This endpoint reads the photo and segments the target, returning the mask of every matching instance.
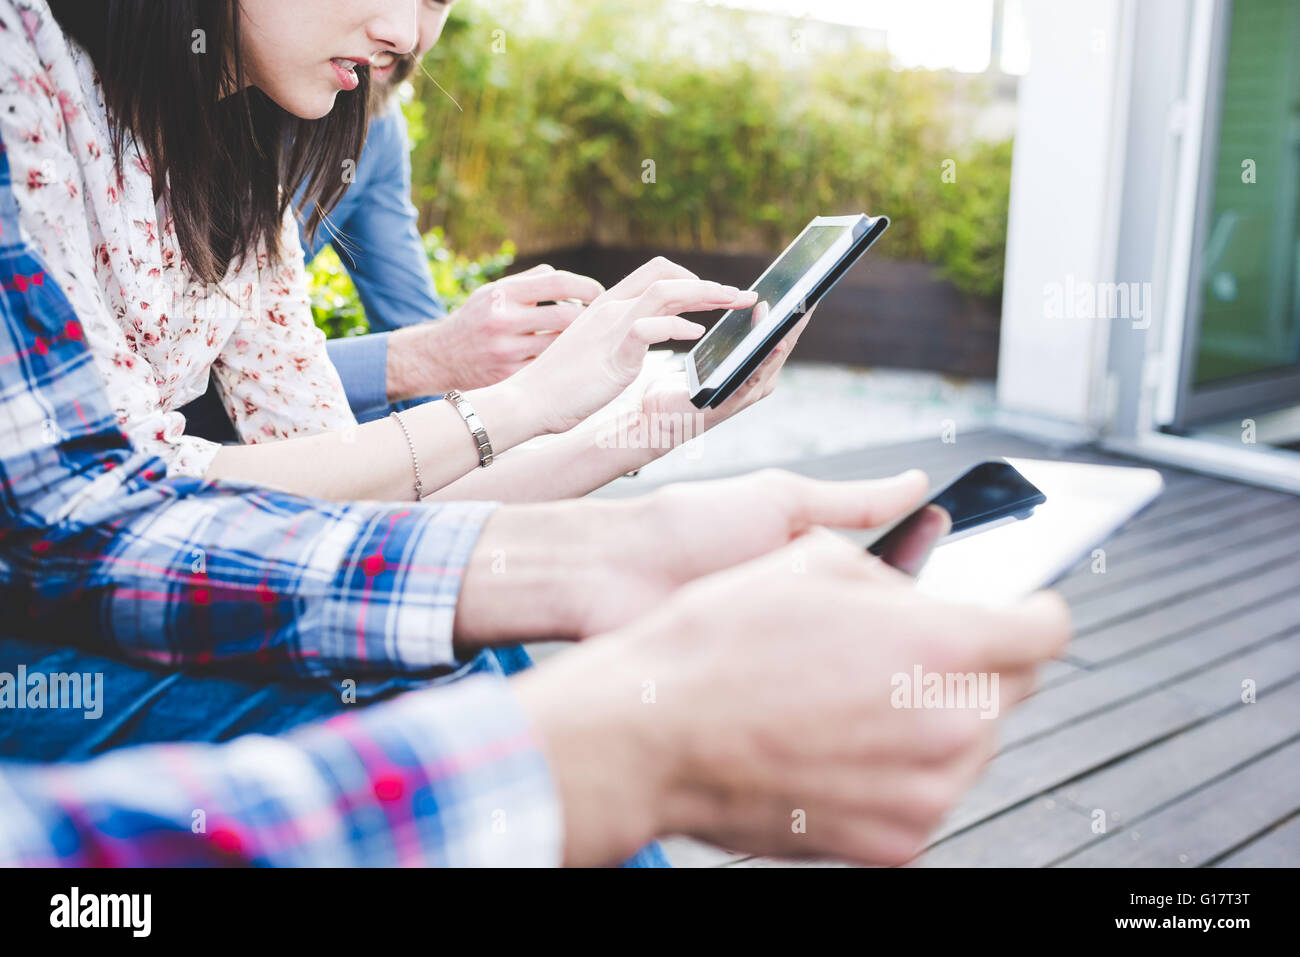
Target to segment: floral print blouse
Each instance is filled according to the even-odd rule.
[[[73,305],[122,427],[138,448],[161,456],[173,476],[203,476],[220,446],[184,433],[185,421],[177,409],[206,392],[211,374],[242,442],[254,443],[345,428],[355,424],[340,381],[310,314],[301,244],[291,208],[281,231],[281,263],[270,265],[265,247],[235,261],[221,283],[206,287],[194,277],[181,256],[165,190],[156,204],[148,164],[128,143],[120,177],[113,162],[106,111],[92,63],[80,47],[64,35],[44,0],[0,0],[0,138],[8,154],[23,238],[41,252],[50,280],[58,282]]]

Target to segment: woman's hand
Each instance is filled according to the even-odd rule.
[[[640,374],[649,345],[674,339],[693,340],[703,335],[704,327],[681,317],[678,313],[740,308],[755,305],[756,294],[702,279],[661,257],[643,266],[601,295],[533,362],[514,378],[521,387],[543,405],[539,409],[547,432],[566,432],[619,396]]]
[[[779,374],[815,311],[814,306],[782,340],[742,386],[718,407],[701,410],[691,404],[688,385],[683,373],[679,370],[663,374],[648,383],[641,399],[641,412],[647,426],[656,421],[667,423],[686,422],[688,416],[698,416],[698,426],[690,429],[672,427],[647,428],[648,434],[660,436],[660,441],[680,442],[688,440],[724,421],[769,395],[775,388]],[[764,302],[755,306],[755,325],[763,320]]]

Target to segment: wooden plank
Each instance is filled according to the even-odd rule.
[[[1131,654],[1172,637],[1238,616],[1245,609],[1266,605],[1294,593],[1300,577],[1300,556],[1290,561],[1281,561],[1267,570],[1247,569],[1243,577],[1186,597],[1176,603],[1146,610],[1122,621],[1108,624],[1089,634],[1078,634],[1069,649],[1070,660],[1094,665],[1121,655]]]
[[[1257,704],[1235,708],[1215,720],[1202,723],[1055,790],[1034,797],[974,827],[947,837],[928,850],[918,862],[923,866],[1043,866],[1084,848],[1097,837],[1092,830],[1094,808],[1105,812],[1107,827],[1141,822],[1144,817],[1201,786],[1235,770],[1259,754],[1274,749],[1300,734],[1300,682],[1293,681],[1261,695]]]
[[[1235,770],[1261,753],[1277,747],[1300,733],[1300,682],[1292,678],[1263,688],[1254,705],[1236,704],[1221,711],[1217,717],[1134,756],[1067,785],[1059,790],[1059,796],[1083,808],[1105,808],[1111,819],[1123,824],[1133,823],[1182,795]]]
[[[1048,794],[1034,798],[962,832],[943,838],[908,865],[918,867],[1041,867],[1064,850],[1075,846],[1090,827],[1090,818],[1085,810]]]
[[[1173,688],[1174,693],[1190,701],[1203,713],[1216,713],[1224,709],[1242,706],[1243,682],[1249,679],[1255,689],[1276,687],[1279,681],[1300,673],[1300,634],[1293,631],[1291,636],[1259,646],[1246,653],[1192,675],[1178,682]]]
[[[1277,519],[1276,505],[1266,500],[1257,502],[1247,499],[1224,507],[1197,508],[1189,516],[1172,519],[1115,536],[1104,545],[1106,560],[1106,574],[1093,573],[1091,556],[1082,561],[1073,573],[1061,583],[1059,590],[1067,600],[1076,600],[1091,592],[1109,588],[1110,576],[1130,574],[1151,574],[1165,551],[1175,546],[1194,542],[1198,544],[1223,537],[1230,542],[1247,534],[1247,528],[1266,529]]]
[[[1284,620],[1300,620],[1300,614],[1291,619],[1277,617],[1272,606],[1253,609],[1244,616],[1151,648],[1137,655],[1095,670],[1080,670],[1049,687],[1044,687],[1007,717],[1003,734],[1003,748],[1041,735],[1116,705],[1138,694],[1161,687],[1179,679],[1189,679],[1197,673],[1237,657],[1247,650],[1300,630],[1300,626],[1288,627],[1280,623]],[[1300,595],[1291,601],[1294,609],[1300,613]]]
[[[1097,600],[1108,607],[1117,606],[1117,596],[1131,592],[1139,592],[1155,601],[1168,594],[1175,594],[1192,572],[1207,565],[1216,570],[1230,567],[1232,559],[1240,559],[1245,551],[1257,546],[1270,554],[1278,554],[1275,539],[1293,537],[1300,529],[1300,501],[1293,509],[1285,512],[1270,510],[1248,518],[1240,518],[1228,527],[1194,536],[1191,540],[1169,545],[1155,552],[1145,552],[1131,556],[1106,548],[1107,565],[1105,573],[1076,579],[1066,584],[1062,591],[1074,609],[1079,610]],[[1199,581],[1214,581],[1212,571],[1203,573]]]
[[[1113,581],[1111,591],[1097,599],[1091,598],[1071,605],[1077,634],[1084,635],[1149,610],[1209,591],[1227,592],[1234,581],[1257,575],[1297,556],[1296,535],[1300,530],[1300,515],[1264,539],[1209,556],[1183,553],[1182,560],[1192,564],[1174,564],[1160,577],[1134,576],[1130,579]]]
[[[1063,659],[1055,659],[1046,663],[1040,670],[1038,687],[1041,691],[1050,688],[1061,682],[1066,681],[1085,673],[1080,667]]]
[[[1160,495],[1131,522],[1121,536],[1130,536],[1137,532],[1163,529],[1169,520],[1183,518],[1188,514],[1219,507],[1241,497],[1241,488],[1201,476],[1176,482],[1172,477],[1165,476],[1165,486]],[[1113,461],[1105,460],[1097,464],[1113,465]]]
[[[886,475],[914,467],[960,471],[978,462],[998,457],[1073,458],[1078,454],[1089,458],[1093,452],[1064,445],[1048,445],[984,427],[959,433],[955,442],[945,443],[937,427],[934,436],[903,443],[869,447],[781,465],[802,473],[834,478],[849,478],[861,475]]]
[[[1245,516],[1249,516],[1278,507],[1280,503],[1294,501],[1290,496],[1265,490],[1245,490],[1229,486],[1211,486],[1198,495],[1199,490],[1167,497],[1163,500],[1171,507],[1166,511],[1158,511],[1154,504],[1149,512],[1145,512],[1127,531],[1115,537],[1110,551],[1131,555],[1160,549],[1189,537],[1216,530]]]
[[[1023,746],[999,754],[990,763],[983,777],[978,781],[938,833],[942,837],[972,825],[1002,811],[1190,725],[1199,719],[1191,703],[1160,691],[1136,698],[1114,709],[1065,727]]]
[[[844,479],[891,475],[914,467],[926,470],[935,488],[944,484],[971,466],[987,459],[1010,456],[1033,457],[1056,457],[1060,451],[998,432],[985,430],[960,436],[956,443],[944,444],[938,435],[934,438],[897,446],[865,449],[793,464],[790,469],[810,476],[832,479]]]
[[[1203,576],[1232,566],[1233,561],[1251,561],[1253,551],[1260,551],[1264,556],[1253,563],[1287,552],[1278,549],[1276,540],[1286,538],[1300,528],[1300,499],[1296,499],[1292,507],[1264,513],[1248,519],[1240,519],[1230,527],[1191,536],[1188,540],[1170,544],[1151,553],[1138,556],[1132,573],[1125,575],[1092,576],[1089,580],[1113,594],[1134,590],[1147,591],[1152,584],[1177,576],[1179,572],[1199,570],[1209,565],[1211,569]],[[1074,604],[1081,606],[1089,600],[1087,595],[1078,595]]]
[[[990,764],[986,774],[972,789],[941,833],[946,835],[988,817],[1205,720],[1208,709],[1198,691],[1207,681],[1225,683],[1243,672],[1257,676],[1259,694],[1285,683],[1300,671],[1300,640],[1289,638],[1263,646],[1202,673],[1129,700],[1117,706],[1021,744],[1005,748]],[[1287,673],[1287,661],[1294,665]]]
[[[1220,853],[1254,837],[1300,809],[1300,738],[1132,826],[1111,834],[1060,862],[1061,867],[1201,866],[1215,859]]]
[[[1171,485],[1168,481],[1157,498],[1133,518],[1116,534],[1116,538],[1128,537],[1153,528],[1162,528],[1170,520],[1180,518],[1189,513],[1232,499],[1231,488],[1215,480],[1202,477]],[[1114,462],[1103,460],[1094,464],[1112,466]]]
[[[1300,864],[1300,814],[1296,814],[1257,836],[1242,847],[1211,863],[1215,867],[1282,867],[1293,868]]]
[[[1212,512],[1225,502],[1236,501],[1239,496],[1232,487],[1216,481],[1205,480],[1197,484],[1188,483],[1184,488],[1166,486],[1160,497],[1126,523],[1107,540],[1105,547],[1108,557],[1128,553],[1129,543],[1149,540],[1154,536],[1169,536],[1171,527],[1185,520],[1190,515],[1201,515]],[[1067,584],[1077,579],[1092,580],[1092,558],[1089,554],[1064,576],[1062,584]]]
[[[954,444],[944,445],[937,437],[901,445],[856,450],[797,464],[796,470],[831,478],[844,478],[867,474],[891,474],[910,467],[928,468],[935,483],[939,484],[939,472],[952,477],[972,465],[989,458],[1016,457],[1076,461],[1085,463],[1133,466],[1132,463],[1101,455],[1086,447],[1045,445],[992,430],[966,434]],[[1145,514],[1158,514],[1165,497],[1171,494],[1223,495],[1230,492],[1235,486],[1216,479],[1177,470],[1161,470],[1166,482],[1166,495],[1156,501]]]

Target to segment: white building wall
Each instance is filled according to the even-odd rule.
[[[1093,316],[1070,317],[1048,318],[1047,299],[1050,291],[1066,292],[1082,283],[1113,282],[1122,187],[1131,13],[1127,0],[1090,0],[1086,2],[1030,0],[1027,9],[1032,65],[1020,84],[1018,128],[1013,160],[998,382],[998,404],[1010,412],[1091,429],[1100,425],[1105,415],[1107,321]]]

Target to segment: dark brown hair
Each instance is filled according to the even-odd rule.
[[[198,280],[218,283],[234,260],[252,253],[263,240],[273,261],[279,258],[279,235],[285,213],[302,184],[307,231],[312,234],[345,190],[345,161],[359,159],[366,134],[369,68],[358,67],[359,88],[340,93],[333,110],[320,120],[304,120],[289,114],[258,89],[246,85],[241,56],[238,0],[50,0],[51,10],[66,34],[85,48],[94,63],[109,114],[114,155],[120,175],[127,143],[133,140],[151,170],[157,195],[167,175],[170,189],[169,201],[182,254]]]

